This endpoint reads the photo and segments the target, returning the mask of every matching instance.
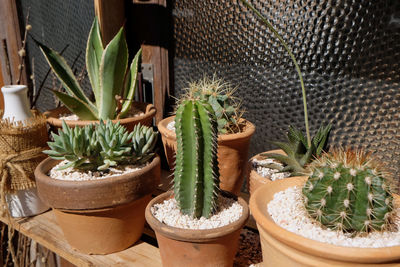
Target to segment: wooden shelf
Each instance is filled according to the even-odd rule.
[[[47,212],[33,217],[12,220],[12,223],[15,229],[28,237],[29,237],[73,264],[77,266],[145,266],[154,267],[162,266],[158,248],[150,244],[143,241],[138,242],[129,248],[123,251],[106,255],[90,255],[80,253],[71,248],[69,244],[66,242],[62,232],[56,222],[54,215],[52,211]],[[0,216],[0,220],[5,223],[9,221]]]
[[[16,230],[28,237],[34,240],[40,244],[76,266],[144,266],[149,267],[158,266],[162,266],[160,255],[158,248],[151,244],[156,244],[154,232],[148,226],[144,228],[144,233],[141,240],[129,248],[123,251],[106,255],[90,255],[81,253],[74,250],[66,241],[52,211],[49,211],[42,214],[32,217],[17,219],[13,219],[11,223]],[[170,188],[170,181],[172,178],[168,171],[162,171],[161,181],[159,187],[156,192],[156,195],[166,191]],[[246,227],[257,229],[254,220],[251,216]],[[4,223],[9,224],[8,220],[4,217],[0,217],[0,221]],[[249,195],[242,193],[241,197],[248,201]]]

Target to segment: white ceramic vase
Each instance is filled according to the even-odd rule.
[[[27,91],[28,89],[26,85],[8,85],[1,88],[4,98],[4,108],[3,119],[7,118],[14,122],[19,121],[23,121],[32,116],[27,95]],[[38,196],[36,187],[25,190],[20,190],[13,194],[6,194],[6,199],[9,210],[12,217],[24,217],[39,214],[49,209],[40,199]]]

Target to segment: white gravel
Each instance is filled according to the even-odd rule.
[[[125,117],[136,117],[144,115],[144,112],[141,110],[134,107],[132,107],[130,111],[129,111],[127,116]],[[60,114],[59,117],[60,120],[63,120],[76,121],[80,120],[78,116],[74,114]]]
[[[167,129],[173,131],[175,131],[175,121],[174,120],[170,122],[169,122],[167,126]]]
[[[96,172],[88,171],[81,171],[75,170],[71,167],[64,170],[56,170],[60,167],[66,164],[68,161],[64,160],[55,166],[50,170],[49,175],[51,178],[60,180],[77,181],[95,180],[108,178],[111,177],[119,176],[123,174],[134,172],[140,170],[144,166],[130,165],[126,165],[118,166],[114,168],[110,168],[108,172],[94,171]]]
[[[61,114],[59,117],[60,120],[78,121],[79,119],[80,118],[76,115],[74,114],[70,115],[72,114]]]
[[[273,200],[268,205],[268,211],[270,215],[277,224],[283,228],[289,231],[310,239],[339,246],[352,247],[377,248],[381,247],[400,246],[400,231],[392,232],[387,231],[383,232],[372,232],[366,235],[353,237],[348,233],[343,233],[328,229],[324,229],[316,222],[309,217],[303,203],[301,193],[301,187],[291,187],[283,191],[276,193]],[[396,220],[397,228],[400,229],[400,208],[397,206],[397,215]]]
[[[238,220],[241,216],[243,211],[243,207],[239,203],[239,202],[232,199],[220,196],[218,200],[218,205],[220,208],[219,212],[207,219],[204,216],[199,219],[193,218],[187,215],[183,215],[180,211],[177,204],[176,200],[173,198],[166,200],[163,203],[155,204],[151,209],[152,214],[160,221],[170,226],[179,228],[188,229],[212,229],[224,226]]]
[[[265,167],[261,166],[261,164],[272,164],[272,163],[283,166],[281,163],[275,160],[270,158],[268,158],[261,160],[253,159],[252,162],[253,169],[261,176],[265,178],[267,178],[273,181],[282,179],[286,178],[290,176],[290,172],[279,172],[278,170]]]

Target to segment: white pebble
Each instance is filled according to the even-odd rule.
[[[134,172],[141,169],[146,165],[137,166],[139,165],[123,165],[111,168],[110,168],[108,172],[94,171],[83,171],[75,170],[71,167],[63,170],[56,170],[60,167],[65,165],[69,161],[64,160],[55,166],[50,170],[49,175],[51,178],[60,180],[77,181],[96,180],[101,179],[118,176],[128,173]]]
[[[272,163],[283,166],[281,163],[275,160],[270,158],[268,158],[261,160],[253,159],[252,161],[253,169],[261,176],[265,178],[268,178],[273,181],[282,179],[286,178],[290,176],[290,172],[280,172],[276,169],[273,169],[261,166],[261,164],[272,164]]]
[[[212,229],[224,226],[238,220],[241,216],[243,211],[243,207],[239,203],[239,202],[232,199],[220,196],[218,200],[219,211],[207,219],[204,217],[198,218],[200,219],[192,218],[187,215],[183,215],[180,211],[177,203],[175,199],[173,198],[164,201],[163,203],[155,204],[151,209],[152,214],[160,221],[170,226],[179,228],[188,229]]]

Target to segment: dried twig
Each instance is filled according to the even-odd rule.
[[[28,24],[29,20],[30,7],[29,9],[28,7],[28,11],[27,13],[25,27],[24,38],[22,42],[22,47],[18,52],[20,59],[20,63],[18,67],[19,71],[19,75],[17,81],[16,79],[16,84],[18,84],[18,86],[21,82],[22,74],[23,69],[25,65],[26,50],[27,32],[31,30],[32,26]]]

